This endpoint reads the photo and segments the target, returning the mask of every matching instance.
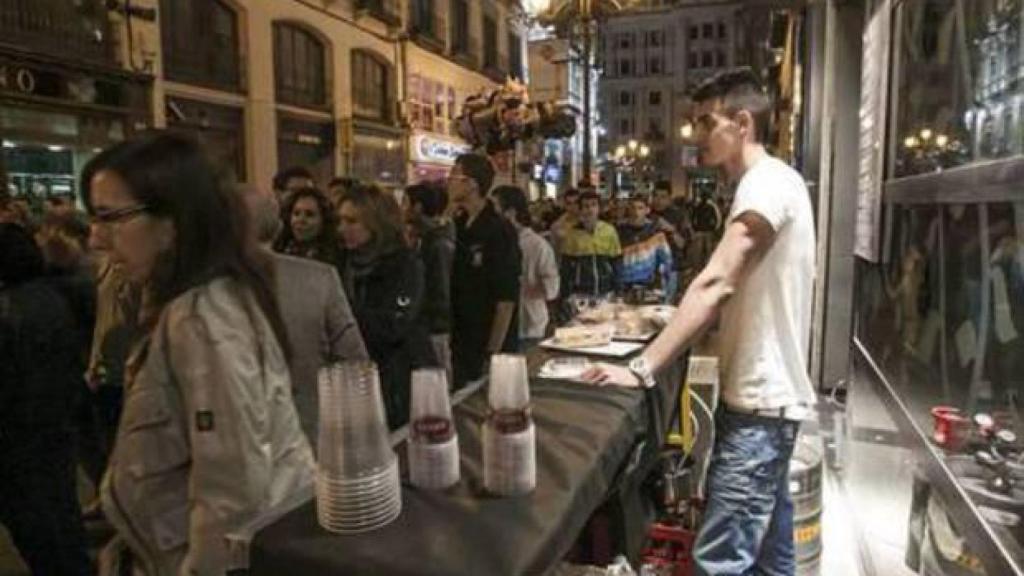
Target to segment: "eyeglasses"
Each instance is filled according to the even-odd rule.
[[[113,210],[93,213],[89,218],[90,225],[108,225],[123,222],[131,219],[149,210],[149,206],[142,204],[129,206]]]

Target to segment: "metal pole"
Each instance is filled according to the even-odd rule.
[[[583,91],[584,101],[583,105],[584,141],[582,164],[583,170],[583,179],[589,182],[591,177],[591,169],[592,161],[591,154],[592,150],[591,137],[591,73],[591,35],[589,15],[584,15],[583,28],[583,60],[584,84]]]

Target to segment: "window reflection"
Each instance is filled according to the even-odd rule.
[[[895,177],[902,177],[958,166],[976,161],[1000,158],[1024,152],[1022,125],[1024,121],[1024,61],[1021,54],[1022,0],[974,0],[970,2],[951,2],[947,0],[913,0],[902,4],[899,43],[896,50],[900,73],[895,83],[898,105],[896,120]]]

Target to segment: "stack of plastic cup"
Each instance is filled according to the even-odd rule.
[[[316,482],[317,514],[319,523],[327,530],[339,533],[353,533],[369,531],[384,526],[398,517],[401,511],[401,490],[398,461],[390,445],[378,373],[375,364],[368,362],[349,362],[325,367],[319,373],[320,421]]]
[[[536,486],[536,474],[535,428],[529,410],[529,385],[526,358],[520,355],[494,355],[491,360],[488,396],[490,407],[490,414],[483,427],[482,435],[485,490],[497,495],[508,496],[530,493]]]
[[[421,488],[435,490],[445,489],[457,483],[460,479],[458,439],[453,422],[446,373],[443,369],[422,369],[413,371],[411,381],[411,402],[409,456],[410,479],[412,484]]]

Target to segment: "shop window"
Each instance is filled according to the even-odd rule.
[[[897,177],[933,172],[971,163],[1024,154],[1024,85],[1019,79],[1024,76],[1024,62],[1019,31],[1024,24],[1020,2],[982,2],[954,3],[938,0],[918,0],[900,4],[902,25],[893,41],[894,57],[899,59],[890,92],[897,100],[896,115],[892,124],[895,128],[895,148],[891,150],[893,175]],[[967,36],[961,41],[949,30],[963,30]]]
[[[168,97],[165,102],[168,129],[189,133],[202,143],[216,165],[220,168],[230,171],[237,180],[246,181],[246,162],[244,113],[241,108],[218,105],[200,101],[176,97]]]
[[[160,0],[163,68],[165,77],[174,81],[234,91],[242,91],[242,80],[240,70],[239,28],[237,14],[222,0]]]
[[[451,48],[453,53],[458,54],[466,54],[470,53],[469,10],[468,0],[449,0],[452,20],[451,27]]]
[[[283,114],[278,114],[277,143],[278,167],[303,166],[313,173],[315,181],[328,182],[336,173],[334,163],[335,137],[334,123],[330,121],[318,122]]]
[[[483,15],[483,62],[484,68],[494,69],[499,67],[498,56],[498,44],[497,40],[498,34],[498,27],[496,19],[490,14]]]
[[[328,105],[326,87],[326,58],[324,44],[310,32],[298,26],[282,23],[274,23],[274,62],[276,97],[278,102],[297,106],[316,107],[324,107]]]
[[[407,101],[410,117],[410,122],[415,129],[440,133],[444,134],[456,116],[456,109],[455,92],[453,88],[442,83],[421,75],[414,74],[409,77],[407,96]]]
[[[353,50],[352,55],[353,110],[355,115],[370,119],[386,122],[390,122],[392,118],[391,112],[393,97],[391,73],[391,66],[381,57],[371,52],[363,50]]]

